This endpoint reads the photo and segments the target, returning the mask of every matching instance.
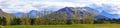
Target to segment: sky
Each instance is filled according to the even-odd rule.
[[[111,4],[120,5],[120,0],[0,0],[0,8],[4,10],[3,11],[10,13],[19,12],[25,12],[26,13],[32,10],[41,10],[42,8],[46,8],[54,6],[61,8],[64,7],[80,7],[89,6],[91,4],[96,4],[100,6],[100,5],[104,3],[105,4]],[[119,7],[119,9],[120,9],[120,8]],[[120,13],[119,12],[119,14],[120,14]]]
[[[50,10],[59,10],[60,8],[69,7],[83,7],[87,6],[93,8],[94,8],[100,12],[101,13],[105,11],[106,12],[110,14],[119,14],[119,18],[120,16],[120,0],[0,0],[0,7],[4,12],[11,13],[22,12],[27,13],[32,10],[40,10],[41,11],[47,8],[48,8],[48,9],[53,7],[54,8]]]

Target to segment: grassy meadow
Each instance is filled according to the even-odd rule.
[[[7,26],[0,26],[0,28],[120,28],[120,24],[81,24],[77,25],[75,24],[73,25],[19,25]]]

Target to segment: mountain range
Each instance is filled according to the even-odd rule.
[[[104,16],[97,12],[89,9],[88,11],[88,8],[90,7],[85,8],[87,7],[80,8],[82,7],[66,7],[64,8],[63,8],[57,11],[58,12],[65,12],[68,16],[68,18],[72,18],[71,17],[73,13],[74,15],[78,12],[80,12],[80,16],[83,16],[84,11],[85,12],[89,13],[93,13],[95,19],[100,19],[107,18],[109,17]]]
[[[12,16],[10,17],[14,17],[14,15],[19,16],[17,17],[22,17],[27,15],[28,14],[29,14],[31,18],[34,17],[38,16],[37,17],[39,16],[40,17],[44,16],[42,17],[47,16],[48,16],[53,13],[58,12],[63,12],[67,14],[68,19],[72,18],[71,17],[72,12],[74,15],[76,12],[80,12],[80,17],[84,12],[84,11],[89,13],[92,12],[93,12],[95,20],[96,19],[109,18],[105,16],[93,9],[89,7],[65,7],[63,8],[62,8],[58,10],[53,12],[54,11],[48,11],[50,12],[44,11],[31,10],[29,13],[16,12],[18,13],[8,13]],[[1,14],[0,15],[3,16],[5,15],[3,14],[7,14],[1,10],[0,11]],[[42,13],[45,12],[47,13]],[[61,14],[56,14],[59,15]]]

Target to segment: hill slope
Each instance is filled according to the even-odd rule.
[[[17,17],[15,15],[8,13],[3,12],[1,8],[0,10],[0,17],[5,17],[6,15],[10,15],[11,18]]]

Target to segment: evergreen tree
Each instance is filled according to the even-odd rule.
[[[16,17],[12,19],[11,24],[12,25],[19,25],[20,23],[20,19],[17,17]]]
[[[0,17],[0,26],[2,23],[2,17]]]
[[[4,25],[2,26],[6,25],[6,18],[5,17],[1,17],[0,20],[0,25]]]

